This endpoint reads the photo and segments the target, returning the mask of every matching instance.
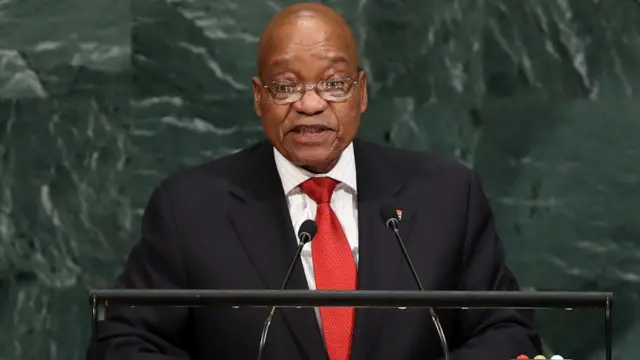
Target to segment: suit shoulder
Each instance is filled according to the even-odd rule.
[[[164,189],[174,189],[179,188],[184,189],[195,188],[193,189],[213,188],[228,185],[232,178],[236,177],[243,167],[246,168],[247,160],[251,159],[262,148],[265,144],[259,143],[230,154],[196,165],[181,170],[171,174],[161,181],[160,186]]]
[[[387,166],[393,169],[399,174],[406,177],[413,177],[440,176],[465,181],[469,181],[474,175],[471,169],[457,159],[440,155],[427,151],[421,151],[397,148],[379,144],[367,143],[365,146],[375,152],[377,157],[381,159]]]

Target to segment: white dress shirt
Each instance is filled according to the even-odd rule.
[[[329,177],[340,182],[332,195],[330,204],[341,224],[351,249],[357,268],[358,260],[358,223],[356,171],[353,144],[350,144],[343,152],[339,160],[333,169],[325,174],[314,174],[294,165],[274,148],[275,163],[283,186],[294,230],[297,232],[301,224],[308,219],[315,220],[317,204],[300,189],[299,185],[312,177],[319,177],[324,176]],[[303,247],[301,254],[301,260],[310,291],[316,289],[311,248],[313,246],[313,241]]]

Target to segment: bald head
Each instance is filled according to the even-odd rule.
[[[314,3],[297,3],[286,8],[275,15],[264,30],[259,42],[257,65],[259,74],[263,74],[267,67],[284,63],[293,55],[287,52],[287,45],[291,44],[300,48],[311,48],[324,44],[339,48],[348,61],[359,66],[359,58],[356,41],[351,28],[341,15],[332,9],[322,4]],[[325,54],[330,57],[334,54]]]

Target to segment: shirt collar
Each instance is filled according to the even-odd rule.
[[[357,191],[355,159],[353,147],[353,143],[350,143],[348,147],[344,150],[334,168],[325,174],[314,174],[293,164],[288,160],[274,147],[273,149],[276,166],[286,195],[298,187],[302,183],[313,177],[329,177],[349,187],[354,191]]]

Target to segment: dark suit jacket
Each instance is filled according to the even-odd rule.
[[[132,251],[116,286],[126,288],[185,289],[276,289],[280,287],[296,247],[296,240],[270,144],[262,142],[235,154],[185,171],[167,179],[154,191],[143,219],[141,240]],[[406,246],[426,290],[518,290],[516,280],[505,264],[504,254],[487,200],[475,175],[463,165],[429,155],[356,141],[354,145],[358,184],[359,238],[359,289],[416,290],[416,285],[392,233],[382,222],[379,213],[382,206],[388,204],[404,211],[400,226]],[[176,360],[255,359],[261,331],[268,309],[142,308],[110,309],[98,330],[98,351],[102,360]],[[539,353],[540,342],[531,325],[530,313],[510,310],[470,310],[466,311],[438,311],[451,349],[451,360],[505,360],[523,353],[533,356]],[[354,360],[388,360],[439,359],[443,354],[427,310],[364,309],[357,311],[352,356]],[[285,309],[277,313],[269,333],[264,360],[328,359],[313,309],[302,309]],[[289,285],[290,289],[308,289],[302,267],[298,264]]]

